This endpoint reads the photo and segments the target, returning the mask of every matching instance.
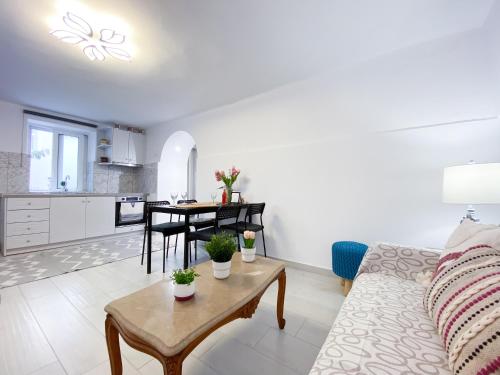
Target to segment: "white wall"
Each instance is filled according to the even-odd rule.
[[[466,163],[470,158],[480,162],[500,161],[500,125],[498,120],[461,122],[465,120],[498,116],[497,88],[491,80],[491,67],[486,57],[485,35],[481,30],[400,51],[348,70],[329,73],[202,114],[152,128],[148,133],[148,162],[158,161],[165,141],[174,131],[185,130],[194,136],[198,151],[198,199],[208,201],[211,193],[218,185],[213,176],[214,170],[235,165],[242,169],[240,187],[248,201],[267,201],[265,216],[269,255],[326,268],[330,266],[330,246],[333,241],[344,240],[374,241],[381,240],[440,247],[463,213],[465,207],[441,204],[442,168],[449,165]],[[500,222],[499,206],[477,207],[484,222]],[[459,123],[432,127],[426,125],[449,122]]]
[[[496,88],[497,102],[497,107],[500,113],[500,2],[496,2],[492,9],[485,25],[487,39],[489,50],[489,54],[487,59],[490,64],[490,68],[493,73],[492,79]]]

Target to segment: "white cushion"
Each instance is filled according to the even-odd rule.
[[[451,253],[462,252],[476,245],[488,245],[496,248],[500,248],[500,227],[492,224],[483,224],[474,222],[466,218],[455,230],[449,238],[441,255],[441,258]]]

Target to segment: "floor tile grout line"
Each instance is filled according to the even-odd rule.
[[[262,323],[268,327],[266,328],[268,328],[263,336],[252,346],[248,345],[250,347],[255,350],[256,347],[263,339],[269,332],[269,331],[274,328],[272,327],[271,326],[264,323]]]
[[[299,374],[300,374],[297,370],[286,363],[287,362],[281,361],[276,358],[271,357],[266,353],[257,349],[258,348],[253,348],[256,352],[260,354],[266,358],[272,361],[293,371],[294,373]]]
[[[309,318],[305,318],[300,326],[297,330],[295,334],[293,335],[292,336],[296,338],[297,338],[298,333],[299,333],[304,326],[306,322],[308,319]]]
[[[99,330],[91,320],[84,314],[80,311],[79,307],[78,307],[73,303],[55,283],[53,283],[55,286],[63,296],[74,308],[83,318],[99,335],[101,337],[106,341],[106,336],[99,331]],[[135,369],[137,371],[139,371],[128,359],[122,356],[122,362],[127,361],[131,367]],[[89,371],[91,371],[96,368],[109,361],[109,359],[100,363],[92,369]],[[114,298],[101,289],[100,292],[104,294],[110,298],[110,300]],[[93,306],[92,304],[91,306],[87,306],[89,307]],[[150,362],[149,360],[146,364]],[[106,265],[101,265],[104,266]]]
[[[62,294],[66,303],[69,302],[69,306],[78,311],[78,315],[102,336],[104,336],[97,324],[98,320],[93,318],[91,314],[84,315],[85,308],[95,306],[102,302],[86,303],[80,307],[79,303],[82,299],[72,297],[74,293],[76,297],[81,296],[84,302],[95,299],[92,294],[97,292],[112,299],[115,298],[108,292],[100,288],[98,284],[94,283],[91,285],[82,285],[83,290],[79,288],[78,282],[75,278],[75,286],[71,285],[69,289],[65,288],[64,283],[55,283],[55,277],[64,275],[57,275],[49,278],[49,283],[54,286],[54,296],[58,293]],[[322,311],[316,316],[320,319],[306,317],[303,310],[295,301],[291,304],[297,308],[288,309],[290,313],[294,313],[302,319],[298,328],[288,332],[285,329],[285,334],[296,339],[313,348],[320,349],[317,345],[311,343],[298,337],[308,322],[315,322],[324,326],[330,325],[326,323],[328,311]],[[122,275],[122,271],[126,272],[130,265],[132,269],[133,262],[141,255],[137,255],[133,257],[121,259],[114,262],[107,263],[93,267],[90,269],[102,270],[101,276],[106,277],[112,280],[115,275]],[[265,329],[263,334],[253,345],[251,342],[245,343],[239,340],[234,336],[230,336],[230,338],[237,340],[243,345],[273,362],[281,366],[288,368],[295,373],[296,369],[288,366],[284,358],[270,357],[264,352],[256,348],[269,333],[271,329],[277,330],[276,324],[268,324],[264,321],[260,321]],[[21,291],[24,304],[27,303],[30,313],[36,322],[53,353],[57,362],[51,362],[59,364],[66,374],[67,372],[44,331],[37,316],[35,316],[34,312],[29,303],[32,299],[28,299],[28,294],[29,290],[23,291],[20,284],[13,287]],[[131,287],[143,288],[158,281],[148,280],[146,275],[144,275],[144,269],[140,269],[141,277],[133,277],[132,281],[124,277],[123,280],[131,284]],[[199,357],[193,354],[193,358],[217,373],[216,369],[206,362],[203,359],[207,353],[213,350],[223,337],[220,337]],[[143,370],[145,366],[153,360],[153,358],[138,368],[127,358],[123,356],[124,362],[131,364],[131,367],[137,371]],[[261,301],[272,309],[275,314],[275,301],[276,297],[272,296],[269,301]],[[173,267],[180,261],[175,257],[171,257],[170,265]],[[333,317],[338,313],[338,309],[334,309],[331,313]],[[298,295],[288,292],[287,295],[293,295],[297,298],[302,298]],[[317,280],[311,278],[311,283],[316,284]],[[158,259],[153,258],[154,263],[159,264]],[[95,366],[98,367],[108,361],[104,361]],[[299,272],[301,277],[308,272]],[[91,298],[85,298],[88,291]],[[120,264],[128,265],[122,268]],[[71,272],[67,275],[72,275],[76,272]],[[334,305],[336,306],[338,301],[336,299]],[[155,272],[157,273],[161,276],[161,272]],[[46,290],[42,288],[40,292]],[[287,310],[286,305],[285,301],[285,310]],[[84,281],[88,281],[86,277]]]
[[[54,355],[54,356],[66,375],[68,375],[68,372],[64,366],[58,355],[47,336],[47,335],[35,314],[28,301],[26,296],[25,296],[23,291],[19,288],[23,299],[27,306],[33,318],[36,322],[46,341]]]
[[[39,371],[49,367],[56,363],[58,363],[65,373],[66,375],[67,373],[62,365],[59,360],[57,360],[55,361],[50,363],[35,370],[25,375],[32,375]]]

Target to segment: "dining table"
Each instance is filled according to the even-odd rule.
[[[186,269],[189,267],[189,241],[187,241],[187,236],[190,231],[190,217],[196,215],[212,213],[216,213],[221,204],[209,202],[207,203],[200,202],[196,203],[189,203],[166,206],[153,206],[148,209],[147,214],[147,223],[152,223],[152,218],[154,213],[159,213],[177,215],[184,217],[184,243],[183,268]],[[151,274],[152,236],[151,226],[148,226],[147,231],[147,274]],[[230,203],[233,205],[237,205],[244,208],[248,205],[244,203]]]

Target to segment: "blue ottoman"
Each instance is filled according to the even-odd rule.
[[[347,295],[352,286],[352,282],[357,272],[361,262],[367,250],[368,246],[361,243],[349,241],[343,241],[339,242],[335,242],[332,246],[332,269],[334,273],[342,279],[341,282],[344,287],[344,295]]]

